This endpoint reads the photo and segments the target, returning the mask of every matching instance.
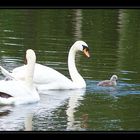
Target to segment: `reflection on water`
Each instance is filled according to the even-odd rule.
[[[140,14],[139,9],[60,9],[62,10],[56,9],[1,9],[0,16],[0,64],[9,71],[16,67],[23,65],[24,61],[24,57],[26,49],[30,48],[35,50],[37,57],[37,62],[51,67],[57,70],[66,76],[70,77],[68,72],[67,61],[68,53],[69,49],[74,42],[79,39],[83,40],[88,44],[90,51],[91,58],[86,60],[81,53],[76,56],[76,65],[79,72],[86,81],[87,87],[85,91],[66,90],[54,91],[46,91],[46,93],[40,95],[42,100],[36,104],[23,105],[17,106],[0,106],[0,130],[16,130],[35,131],[39,130],[48,131],[53,131],[58,130],[63,131],[81,130],[85,131],[90,130],[94,131],[99,130],[99,131],[103,130],[107,131],[114,130],[140,130],[140,125],[139,121],[140,117],[139,109],[140,103],[140,66],[139,68],[140,52],[139,42],[140,34]],[[118,85],[115,87],[102,87],[96,86],[98,82],[111,77],[114,73],[118,76]],[[0,73],[0,79],[4,78]]]
[[[70,130],[68,131],[73,130],[79,130],[82,128],[79,126],[75,126],[74,123],[75,123],[74,114],[76,110],[75,111],[76,107],[80,106],[79,105],[79,100],[82,100],[83,96],[85,92],[85,90],[76,90],[75,89],[74,94],[71,95],[69,99],[67,108],[66,112],[67,116],[67,126],[66,130]]]
[[[75,9],[75,18],[74,22],[75,26],[74,24],[75,30],[74,34],[75,40],[81,40],[82,36],[82,29],[81,31],[82,25],[82,10],[81,9],[77,9],[76,11]]]
[[[21,105],[17,106],[8,106],[0,107],[1,110],[2,108],[3,112],[9,112],[9,113],[4,115],[1,117],[0,118],[0,130],[4,131],[6,131],[4,130],[9,131],[24,130],[25,124],[24,125],[24,120],[27,116],[29,113],[33,113],[34,108],[36,105],[34,104],[30,105],[30,104],[26,106]]]
[[[12,107],[8,106],[2,106],[0,109],[0,118],[2,118],[4,116],[8,116],[11,112],[10,108]]]
[[[50,96],[52,97],[49,99],[46,97],[48,100],[45,100],[45,102],[48,101],[47,104],[47,108],[42,109],[35,113],[34,120],[34,130],[56,130],[60,131],[65,130],[76,130],[77,128],[74,124],[74,114],[76,107],[78,107],[80,103],[78,102],[81,101],[85,93],[85,90],[65,90],[63,91],[49,91],[49,94],[47,91],[47,96]],[[65,115],[65,121],[60,119],[64,118]],[[66,106],[65,107],[65,108],[62,107]],[[41,127],[40,125],[41,122]],[[56,109],[57,107],[57,111]],[[38,126],[39,124],[39,128]],[[45,121],[42,121],[43,120]]]
[[[28,114],[26,118],[25,119],[25,131],[32,131],[32,122],[33,114]]]
[[[139,10],[128,10],[122,9],[124,10],[120,10],[120,15],[119,13],[120,21],[119,19],[120,24],[119,35],[120,33],[119,46],[119,51],[118,49],[119,54],[118,69],[121,70],[121,71],[120,75],[124,75],[121,77],[126,77],[126,79],[129,79],[128,83],[136,83],[134,84],[140,83],[140,78],[137,78],[140,76],[140,72],[139,61],[140,57],[139,52],[140,54],[139,39],[138,39],[140,36],[140,28],[138,22],[139,24],[140,20],[137,18],[140,14]],[[123,72],[125,71],[126,73]]]
[[[49,126],[46,126],[49,124],[55,122],[55,118],[53,115],[54,110],[65,104],[67,104],[66,111],[67,125],[66,123],[67,128],[64,129],[69,130],[74,129],[74,127],[74,125],[72,125],[74,123],[74,114],[75,108],[79,106],[79,100],[83,100],[82,99],[83,94],[84,96],[85,90],[70,90],[60,91],[54,90],[56,91],[47,91],[47,95],[46,93],[41,95],[41,102],[36,104],[32,104],[16,106],[7,106],[1,107],[0,126],[0,130],[23,130],[28,131],[35,130],[33,131],[40,130],[49,130]],[[48,121],[39,122],[45,119]],[[71,100],[74,99],[74,101]],[[49,117],[52,116],[52,118]],[[70,126],[73,126],[73,129],[72,127]],[[22,113],[21,111],[22,109]],[[41,123],[41,127],[40,125]]]

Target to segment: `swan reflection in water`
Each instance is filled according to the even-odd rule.
[[[82,89],[80,90],[76,90],[72,91],[75,93],[71,94],[71,96],[69,98],[68,104],[66,112],[67,116],[67,128],[65,129],[70,130],[76,130],[81,129],[81,124],[79,124],[75,125],[75,120],[74,113],[76,112],[76,108],[80,105],[80,101],[83,100],[83,95],[84,95],[86,90]]]
[[[46,130],[44,131],[51,130],[59,130],[59,128],[55,128],[60,126],[62,122],[60,121],[61,119],[57,122],[58,123],[56,126],[56,122],[55,118],[61,118],[58,113],[54,114],[59,116],[53,116],[53,114],[48,114],[51,112],[55,111],[55,109],[59,109],[59,107],[67,103],[67,105],[65,109],[66,113],[67,120],[66,125],[66,130],[75,130],[80,129],[80,123],[78,127],[77,124],[75,127],[74,122],[75,124],[74,114],[76,110],[74,109],[80,105],[79,101],[83,99],[83,95],[84,95],[86,90],[84,89],[79,89],[77,90],[57,90],[47,91],[46,93],[42,94],[41,93],[42,104],[45,104],[43,107],[36,111],[32,117],[33,117],[33,121],[32,119],[31,121],[31,115],[28,116],[28,119],[26,119],[26,130],[30,130],[31,128],[34,130],[38,129],[39,130]],[[54,125],[55,126],[50,126],[50,125]],[[65,121],[63,120],[62,120],[63,122]],[[46,104],[46,108],[45,106]],[[32,121],[32,123],[30,122]],[[34,126],[31,126],[32,125]]]
[[[25,128],[24,120],[28,115],[33,113],[38,104],[39,103],[36,103],[32,104],[27,104],[15,106],[13,105],[0,106],[0,113],[1,111],[0,120],[0,131],[23,131]]]
[[[65,108],[67,120],[66,124],[67,128],[64,129],[69,130],[73,130],[78,129],[77,126],[74,126],[74,116],[75,108],[79,106],[79,101],[83,99],[83,95],[85,94],[85,89],[80,89],[76,90],[54,90],[46,91],[46,93],[39,94],[41,99],[40,102],[32,104],[28,104],[16,106],[8,106],[0,107],[0,112],[3,112],[3,114],[4,115],[0,116],[0,130],[16,131],[19,130],[24,131],[28,131],[45,130],[45,131],[49,130],[49,127],[53,127],[52,131],[53,130],[56,130],[54,126],[49,126],[53,124],[54,124],[55,118],[52,114],[55,110],[59,109],[59,107],[66,104],[67,103],[68,104]],[[62,124],[58,124],[63,122],[57,122],[57,126],[60,125],[64,125]],[[54,114],[59,116],[56,117],[58,118],[60,117],[59,114]],[[48,126],[48,127],[45,126],[49,125]],[[52,123],[49,122],[51,121]]]

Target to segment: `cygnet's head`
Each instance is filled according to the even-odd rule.
[[[113,81],[117,81],[118,80],[118,76],[117,75],[113,75],[110,80]]]

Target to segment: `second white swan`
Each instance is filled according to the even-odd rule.
[[[71,89],[84,88],[86,87],[86,83],[82,76],[78,73],[75,63],[75,58],[76,52],[81,51],[88,57],[90,57],[89,52],[88,45],[83,41],[76,41],[71,47],[69,51],[68,58],[68,67],[70,76],[72,80],[71,80],[59,72],[49,67],[36,63],[35,66],[34,78],[33,79],[34,83],[39,91],[57,89]],[[19,67],[13,69],[12,73],[10,73],[2,67],[0,67],[3,74],[6,76],[11,78],[24,80],[25,78],[25,69],[26,65]]]
[[[29,48],[26,52],[27,66],[26,64],[25,73],[25,80],[20,80],[14,79],[6,81],[5,80],[1,80],[0,83],[0,104],[5,104],[3,105],[12,104],[16,105],[20,104],[24,104],[38,102],[40,99],[38,92],[33,84],[33,80],[34,70],[36,58],[34,51],[30,49]]]

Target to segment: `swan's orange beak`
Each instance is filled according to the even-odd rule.
[[[85,48],[83,51],[83,52],[89,59],[90,56],[89,51]]]

